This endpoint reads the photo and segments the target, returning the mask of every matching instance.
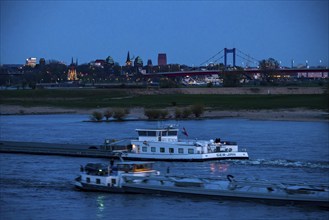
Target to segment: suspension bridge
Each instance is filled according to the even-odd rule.
[[[151,73],[145,74],[151,76],[160,75],[169,77],[186,76],[210,75],[219,74],[241,74],[248,75],[261,74],[265,71],[257,67],[260,61],[259,60],[236,48],[224,48],[203,62],[197,67],[190,68],[179,71],[171,71],[165,72]],[[271,72],[277,74],[275,75],[293,76],[297,74],[307,75],[318,74],[322,75],[322,78],[328,78],[328,74],[329,70],[327,67],[311,68],[305,67],[307,68],[290,68],[280,67],[276,69],[271,69]],[[238,67],[236,64],[236,57],[240,58],[245,63],[245,67]],[[228,65],[228,55],[232,53],[232,65]],[[223,65],[217,69],[212,68],[208,69],[209,66],[213,66],[220,63]],[[251,67],[253,65],[256,67]]]

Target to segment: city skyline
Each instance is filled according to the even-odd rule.
[[[72,57],[78,58],[80,63],[85,63],[110,56],[122,66],[129,50],[131,57],[141,56],[145,64],[150,58],[155,64],[159,53],[166,53],[168,57],[167,63],[176,63],[197,66],[224,48],[237,48],[254,58],[259,60],[273,58],[281,62],[283,66],[291,66],[292,61],[297,65],[307,63],[311,66],[328,65],[328,1],[235,1],[231,2],[223,1],[190,2],[162,1],[150,2],[146,1],[98,1],[94,2],[84,1],[62,1],[58,2],[24,1],[1,1],[1,64],[21,64],[29,57],[33,57],[59,60],[69,64]],[[237,56],[237,66],[243,66],[242,61]]]

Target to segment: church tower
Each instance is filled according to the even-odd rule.
[[[126,66],[131,66],[132,64],[131,60],[130,59],[130,54],[128,50],[128,52],[126,62]]]
[[[71,81],[78,80],[76,71],[77,61],[78,63],[77,59],[75,65],[73,61],[73,56],[72,59],[71,63],[69,67],[68,74],[68,80]]]

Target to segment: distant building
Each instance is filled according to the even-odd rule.
[[[103,65],[107,62],[105,60],[101,59],[97,59],[96,61],[95,59],[94,66],[98,67],[102,67],[101,68],[105,66]]]
[[[35,68],[33,67],[35,67],[37,62],[37,58],[30,58],[26,59],[26,64],[24,65],[31,67]]]
[[[328,78],[328,72],[298,72],[297,74],[297,78],[310,78],[317,79],[324,78]]]
[[[159,53],[158,56],[158,64],[159,66],[163,66],[167,65],[167,57],[165,53]]]
[[[150,59],[149,58],[147,62],[147,66],[148,66],[152,67],[153,65],[152,64],[152,60]]]
[[[40,58],[39,63],[39,65],[43,65],[42,66],[46,64],[46,62],[44,58]]]
[[[106,63],[109,65],[113,66],[115,63],[112,57],[110,56],[109,55],[106,59]]]
[[[72,64],[70,64],[68,72],[68,80],[71,81],[78,80],[76,70],[77,62],[77,60],[75,64],[73,61],[73,57],[71,63]]]
[[[134,66],[137,67],[143,67],[143,61],[140,56],[139,57],[138,55],[134,61]]]
[[[147,64],[147,73],[152,73],[153,63],[152,65],[152,60],[150,59],[148,59]]]

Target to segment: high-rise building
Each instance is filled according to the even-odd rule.
[[[159,53],[158,56],[158,65],[161,66],[167,65],[167,58],[166,53]]]

